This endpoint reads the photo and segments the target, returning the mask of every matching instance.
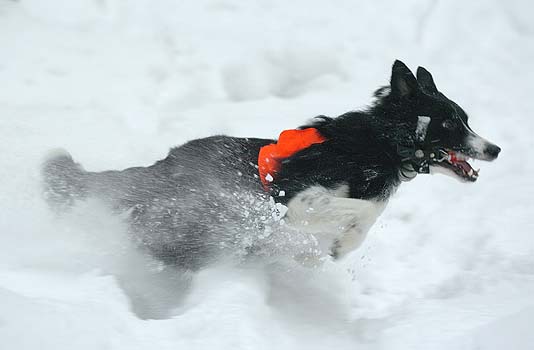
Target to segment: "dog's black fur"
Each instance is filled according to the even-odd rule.
[[[157,257],[167,263],[193,269],[199,268],[237,242],[246,234],[255,235],[262,229],[267,211],[268,198],[258,177],[257,160],[260,147],[276,141],[269,139],[245,138],[215,136],[191,141],[170,151],[167,157],[151,166],[96,173],[84,171],[68,154],[56,155],[44,164],[44,175],[47,198],[56,208],[93,195],[106,199],[118,211],[130,210],[130,226],[136,238]],[[467,125],[467,115],[459,106],[438,91],[430,74],[423,68],[418,68],[417,79],[402,62],[396,61],[393,66],[390,86],[379,89],[375,94],[376,102],[367,110],[347,113],[335,118],[322,116],[301,128],[314,127],[328,140],[309,147],[284,160],[280,172],[273,181],[270,194],[279,202],[286,204],[300,192],[316,185],[329,189],[344,184],[348,185],[350,198],[379,201],[385,201],[401,182],[399,174],[404,159],[398,153],[399,146],[416,147],[415,131],[420,115],[432,117],[428,130],[429,137],[439,140],[439,147],[489,161],[495,158],[501,149],[487,142],[483,148],[473,149],[468,141],[475,135]]]

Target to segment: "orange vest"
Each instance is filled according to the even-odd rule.
[[[309,147],[314,144],[322,143],[327,140],[321,135],[317,129],[313,128],[308,128],[300,130],[293,129],[284,131],[279,135],[278,142],[261,147],[258,158],[259,177],[266,191],[269,189],[269,184],[273,181],[280,169],[282,160],[291,156],[300,151]]]

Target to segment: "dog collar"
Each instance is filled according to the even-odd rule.
[[[410,165],[416,173],[423,174],[427,174],[430,172],[429,168],[431,163],[436,162],[441,162],[449,156],[447,152],[442,149],[438,147],[429,147],[414,145],[416,146],[408,147],[399,145],[397,148],[397,152],[401,159],[401,163],[403,166]]]
[[[290,157],[298,152],[307,148],[314,144],[323,143],[327,139],[320,134],[318,130],[314,128],[307,128],[305,129],[297,129],[283,130],[280,134],[277,142],[261,147],[258,156],[258,167],[260,179],[265,190],[269,192],[270,184],[273,182],[281,168],[281,162],[285,159]]]
[[[440,162],[447,158],[448,154],[444,150],[437,146],[440,140],[431,140],[428,135],[428,129],[431,119],[429,116],[418,116],[418,122],[416,127],[414,143],[410,146],[400,145],[397,146],[397,152],[401,159],[401,165],[400,172],[402,181],[408,181],[412,179],[418,174],[428,174],[430,171],[430,164],[434,162]]]

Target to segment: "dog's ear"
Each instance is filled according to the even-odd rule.
[[[417,80],[420,85],[425,92],[431,94],[437,94],[438,90],[434,82],[432,75],[423,67],[418,67],[417,72]]]
[[[418,90],[419,86],[415,77],[408,67],[402,62],[398,60],[396,60],[393,65],[390,85],[392,94],[402,97],[410,97],[414,95]]]

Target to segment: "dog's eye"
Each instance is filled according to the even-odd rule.
[[[443,127],[448,130],[452,130],[456,128],[457,124],[456,122],[450,119],[447,119],[443,121],[442,124]]]

